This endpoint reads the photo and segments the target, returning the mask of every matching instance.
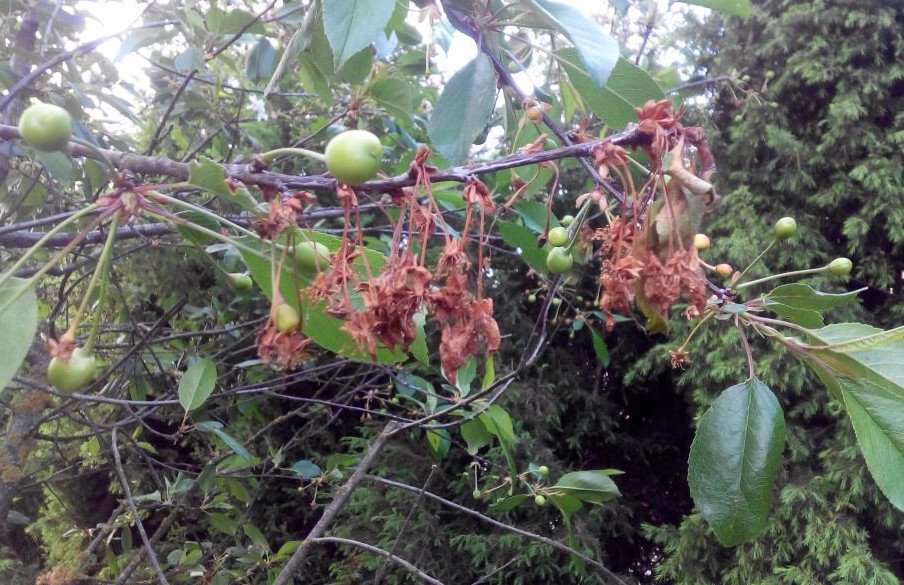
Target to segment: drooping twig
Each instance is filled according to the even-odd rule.
[[[359,541],[345,538],[333,537],[320,537],[316,538],[305,539],[309,543],[318,543],[325,542],[349,545],[361,548],[385,557],[400,565],[426,583],[433,585],[443,585],[443,583],[417,568],[414,564],[394,554],[373,545]]]

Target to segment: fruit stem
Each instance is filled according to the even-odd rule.
[[[92,204],[75,213],[50,230],[30,248],[25,253],[13,266],[0,276],[0,287],[2,287],[10,277],[22,267],[33,255],[39,251],[48,240],[65,227],[97,209],[98,204]]]
[[[204,208],[168,195],[155,191],[147,193],[152,197],[163,201],[198,213],[218,223],[235,230],[245,235],[255,238],[260,238],[257,234],[214,213]],[[203,227],[181,217],[182,221],[181,224],[200,231],[204,231]]]
[[[101,216],[95,219],[86,226],[84,230],[76,235],[73,239],[48,261],[34,274],[25,281],[19,291],[8,298],[6,303],[0,307],[0,313],[2,313],[26,292],[52,268],[58,264],[62,258],[78,246],[91,230],[95,229],[105,218]],[[5,283],[19,264],[19,262],[0,279],[0,285]],[[52,235],[53,231],[48,234],[32,247],[28,256],[49,236]]]
[[[106,292],[106,283],[108,279],[107,268],[109,263],[109,259],[113,249],[120,217],[120,213],[114,213],[108,225],[109,231],[96,266],[80,304],[67,332],[71,333],[73,337],[87,309],[93,291],[99,279],[103,278],[103,284],[101,290],[103,296]],[[88,353],[92,351],[100,317],[95,320],[95,325],[85,346]],[[103,302],[102,295],[99,299],[99,303]]]
[[[827,265],[822,267],[793,271],[772,275],[755,280],[743,283],[735,287],[736,291],[758,284],[772,280],[792,276],[798,276],[823,273],[827,269]]]
[[[580,231],[592,205],[592,202],[589,198],[582,206],[577,215],[573,223],[566,229],[569,236],[569,241],[565,248],[565,253],[570,253],[577,240],[577,235]]]
[[[760,261],[771,248],[775,245],[778,240],[774,238],[767,247],[745,268],[740,273],[737,278],[739,279],[743,277],[756,263]]]
[[[303,156],[325,163],[326,159],[324,154],[314,151],[302,148],[290,147],[279,148],[260,154],[260,158],[264,161],[263,162],[268,164],[277,157],[283,155],[298,155]]]

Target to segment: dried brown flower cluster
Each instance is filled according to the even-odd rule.
[[[706,282],[692,239],[699,229],[703,216],[717,197],[707,179],[711,173],[707,166],[711,157],[701,130],[697,128],[686,128],[679,123],[680,111],[673,114],[669,99],[650,103],[636,109],[640,121],[639,129],[650,136],[650,143],[645,149],[654,166],[647,182],[638,190],[631,179],[624,150],[609,144],[595,152],[595,161],[604,177],[616,176],[632,198],[632,214],[614,218],[608,227],[597,232],[596,239],[601,241],[600,306],[607,318],[607,329],[614,327],[614,313],[629,313],[633,304],[648,318],[648,330],[664,332],[668,330],[667,311],[683,297],[689,304],[684,316],[692,318],[700,314],[707,300]],[[705,169],[699,174],[685,167],[685,159],[694,154]],[[667,170],[663,168],[662,159],[671,157]]]
[[[484,213],[495,208],[486,185],[475,179],[467,182],[462,193],[465,206],[465,222],[460,236],[453,235],[443,219],[431,190],[430,177],[436,170],[426,164],[431,151],[422,146],[410,167],[409,174],[416,179],[416,185],[391,194],[400,212],[390,244],[391,251],[384,264],[377,266],[364,252],[357,209],[358,203],[354,188],[339,184],[337,194],[344,210],[344,228],[339,249],[331,254],[329,266],[317,274],[311,285],[298,293],[305,302],[326,303],[326,313],[345,321],[342,328],[360,348],[375,358],[379,347],[407,351],[417,337],[416,316],[420,314],[433,315],[440,331],[440,357],[445,376],[454,381],[457,372],[469,357],[498,351],[501,336],[492,314],[492,301],[482,296]],[[259,354],[264,361],[274,361],[287,368],[296,366],[311,341],[299,332],[279,333],[269,321],[258,337]],[[272,238],[295,223],[296,204],[273,198],[269,215],[255,226],[263,237]],[[428,264],[428,249],[438,227],[446,243],[434,267]],[[467,254],[472,231],[477,228],[476,286],[472,286],[469,276],[472,263]],[[472,225],[475,215],[479,217],[478,226]],[[416,195],[422,192],[425,196],[422,203]]]

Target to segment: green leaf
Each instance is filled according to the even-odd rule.
[[[248,80],[253,84],[257,84],[271,74],[275,68],[276,51],[270,41],[265,37],[261,37],[251,50],[247,57],[245,67],[245,74]]]
[[[226,176],[222,167],[211,159],[202,157],[189,163],[189,184],[214,194],[223,196],[229,199],[232,195],[232,191],[225,181]]]
[[[538,233],[542,233],[546,228],[548,218],[550,228],[559,227],[560,225],[558,219],[554,214],[550,213],[546,206],[536,201],[521,201],[511,206],[521,218],[526,227]]]
[[[286,262],[283,267],[279,284],[281,296],[303,314],[303,332],[321,347],[343,356],[372,362],[370,354],[358,347],[350,335],[341,329],[344,322],[325,313],[325,303],[299,302],[297,283],[307,287],[312,281],[316,274],[300,269],[296,272],[292,263]],[[252,277],[267,297],[272,298],[272,283],[270,255],[270,243],[251,236],[242,236],[234,239],[241,245],[238,249]],[[339,249],[341,241],[338,237],[314,230],[296,229],[293,234],[295,241],[312,241],[325,245],[332,253]],[[379,345],[377,351],[377,361],[381,363],[393,363],[404,360],[406,356],[401,350],[391,351]],[[386,262],[385,256],[373,250],[361,248],[373,270],[378,271]],[[357,258],[352,266],[363,276],[367,274],[362,258]],[[358,293],[352,292],[352,301],[360,300]],[[423,329],[418,327],[418,337],[423,336]]]
[[[222,423],[215,421],[203,421],[195,425],[196,429],[214,434],[219,438],[234,452],[240,457],[248,462],[254,459],[250,452],[238,441],[233,437],[224,431]]]
[[[665,97],[661,88],[648,73],[625,59],[621,58],[610,75],[602,92],[594,83],[580,63],[578,54],[574,49],[566,48],[556,52],[555,56],[565,68],[569,81],[588,109],[598,116],[611,128],[617,131],[623,130],[629,122],[637,122],[637,117],[633,107],[642,106],[647,100],[661,100]]]
[[[0,286],[0,329],[3,333],[0,337],[0,390],[4,389],[18,371],[25,358],[32,343],[37,330],[38,307],[34,288],[26,286],[26,281],[12,277]]]
[[[591,334],[594,350],[597,360],[603,367],[608,368],[611,361],[607,346],[601,335],[592,327],[587,326]]]
[[[431,429],[426,432],[426,436],[431,453],[434,458],[440,461],[448,454],[451,443],[451,438],[447,429],[439,429],[435,430]]]
[[[779,303],[797,309],[816,311],[822,311],[837,308],[852,303],[865,288],[841,294],[833,294],[817,291],[807,285],[798,283],[778,286],[763,297],[767,307],[772,303]]]
[[[549,271],[546,266],[547,249],[538,246],[537,241],[537,236],[530,230],[514,222],[499,220],[497,223],[497,228],[505,243],[509,246],[520,251],[522,258],[536,271],[541,274],[545,274]]]
[[[302,24],[293,34],[286,46],[269,82],[264,91],[265,98],[278,87],[279,83],[287,71],[291,68],[299,54],[309,46],[313,38],[315,30],[321,30],[320,11],[316,6],[306,11]]]
[[[750,5],[749,0],[678,0],[685,3],[704,7],[729,14],[744,17],[750,16]]]
[[[175,215],[202,227],[217,233],[220,227],[219,222],[209,216],[193,210],[186,210],[176,213]],[[215,238],[190,226],[178,224],[176,226],[177,230],[183,238],[189,242],[202,246],[207,246],[217,241]]]
[[[225,11],[212,6],[208,10],[206,16],[206,21],[208,29],[211,33],[218,35],[233,35],[241,32],[253,34],[266,34],[266,29],[263,23],[248,11],[237,9]]]
[[[475,357],[471,356],[457,372],[454,382],[461,395],[462,399],[466,397],[471,393],[471,384],[476,376],[477,362]]]
[[[278,550],[274,556],[274,560],[278,561],[282,561],[286,559],[298,549],[301,545],[303,541],[295,540],[291,540],[284,543]]]
[[[557,493],[571,496],[579,500],[597,504],[601,504],[609,501],[620,495],[618,488],[605,470],[587,470],[568,473],[559,478],[558,482],[551,488]]]
[[[290,468],[292,472],[304,478],[309,479],[316,478],[322,474],[321,468],[309,460],[304,459],[295,462]]]
[[[485,129],[494,111],[497,91],[496,76],[491,62],[485,55],[480,54],[454,75],[446,85],[436,104],[427,129],[431,142],[449,163],[454,165],[463,162],[467,157],[472,143]]]
[[[377,80],[368,87],[367,92],[376,102],[400,123],[410,125],[415,99],[411,87],[404,81],[394,77]]]
[[[194,410],[204,404],[214,390],[217,377],[217,371],[215,363],[210,358],[204,358],[193,362],[186,371],[180,380],[178,388],[179,401],[187,413]]]
[[[517,495],[511,496],[497,501],[490,505],[488,510],[493,513],[500,514],[515,508],[528,500],[531,496],[523,494],[519,494]]]
[[[820,328],[825,326],[822,313],[814,310],[802,309],[789,306],[782,303],[774,302],[768,302],[764,305],[768,310],[793,323],[800,326],[812,329]]]
[[[256,545],[266,551],[270,551],[269,545],[266,538],[260,530],[254,525],[244,521],[242,527],[246,536]]]
[[[489,445],[492,441],[492,436],[483,423],[477,420],[469,420],[460,425],[459,430],[466,444],[468,455],[475,456],[481,448]]]
[[[690,450],[688,479],[692,498],[720,541],[728,547],[753,539],[765,529],[771,504],[773,487],[785,442],[786,432],[782,409],[772,391],[758,379],[754,378],[727,389],[714,401],[701,420]]]
[[[879,344],[858,344],[858,340],[882,338],[887,332],[867,325],[855,323],[841,323],[810,332],[812,337],[821,344],[829,344],[828,349],[810,349],[813,359],[807,361],[834,394],[842,398],[869,471],[881,491],[896,508],[904,511],[904,358],[904,340],[895,339]]]
[[[335,66],[337,70],[352,56],[375,41],[387,25],[392,15],[395,4],[394,0],[322,0],[323,25],[332,50]]]
[[[176,35],[178,31],[174,28],[169,29],[165,28],[150,28],[148,29],[139,29],[131,31],[124,39],[114,59],[114,62],[118,61],[123,57],[142,48],[170,39]]]
[[[619,58],[619,47],[617,41],[613,38],[598,24],[585,16],[573,6],[550,0],[532,0],[540,14],[544,15],[551,24],[572,41],[590,77],[598,88],[604,87]]]

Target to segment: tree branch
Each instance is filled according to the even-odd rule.
[[[649,143],[651,137],[634,126],[624,131],[600,140],[586,142],[534,153],[517,153],[486,162],[470,164],[437,171],[430,179],[434,182],[465,182],[473,176],[567,158],[576,158],[581,160],[592,155],[593,151],[602,144],[609,143],[628,148],[640,147]],[[101,160],[105,156],[118,169],[143,174],[162,175],[181,180],[189,179],[189,165],[163,157],[152,157],[103,149],[94,150],[80,144],[70,143],[68,149],[70,156]],[[280,190],[301,189],[335,191],[336,179],[322,175],[293,175],[267,171],[258,172],[248,164],[226,164],[221,166],[228,177],[249,185],[273,188]],[[394,177],[369,181],[355,188],[366,193],[385,193],[416,185],[417,178],[406,173]],[[18,128],[0,124],[0,140],[11,140],[19,138]]]
[[[425,583],[433,585],[443,585],[443,583],[417,568],[414,564],[394,554],[373,545],[359,541],[350,539],[335,537],[320,537],[307,539],[306,542],[313,543],[335,543],[349,545],[361,548],[385,557],[397,563],[416,576]]]
[[[286,585],[297,571],[302,567],[310,549],[310,544],[320,538],[341,510],[348,499],[357,486],[365,477],[367,472],[385,446],[388,440],[399,425],[395,421],[390,421],[374,441],[369,446],[357,467],[350,477],[337,491],[332,502],[324,511],[321,517],[292,556],[274,581],[272,585]]]

